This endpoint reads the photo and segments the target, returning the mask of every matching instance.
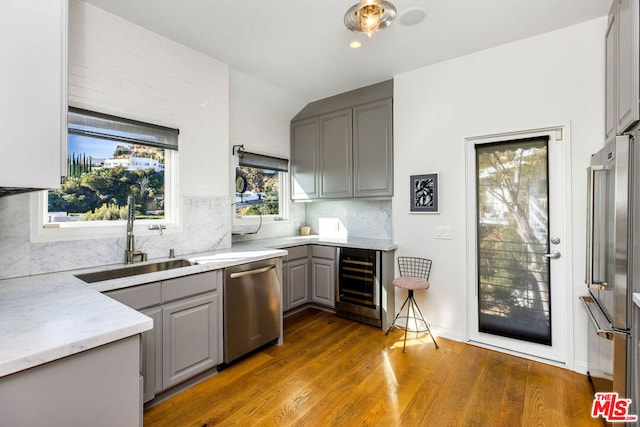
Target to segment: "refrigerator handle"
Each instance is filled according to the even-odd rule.
[[[590,166],[587,170],[587,226],[586,257],[586,263],[585,282],[588,288],[595,290],[602,290],[607,286],[607,282],[594,282],[593,278],[594,268],[594,235],[593,231],[594,223],[594,205],[595,201],[594,194],[594,184],[596,172],[604,170],[603,166],[597,165],[599,166]]]

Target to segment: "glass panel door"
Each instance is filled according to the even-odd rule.
[[[476,145],[476,202],[478,321],[478,328],[480,332],[547,345],[551,345],[551,305],[549,239],[549,171],[548,136]]]

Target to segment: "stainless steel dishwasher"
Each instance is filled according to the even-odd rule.
[[[224,276],[224,363],[227,364],[268,343],[277,341],[281,333],[281,321],[282,317],[280,276],[281,270],[281,263],[279,258],[275,258],[226,268]]]

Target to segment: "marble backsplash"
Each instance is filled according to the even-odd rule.
[[[261,239],[292,236],[298,234],[299,227],[305,223],[306,219],[305,203],[289,203],[288,219],[282,222],[276,221],[263,223],[259,231],[255,234],[237,234],[232,236],[232,242],[240,242],[252,240]],[[253,224],[249,226],[239,227],[234,227],[233,232],[235,233],[250,232],[256,230],[256,226]]]
[[[30,222],[32,195],[27,193],[0,198],[0,279],[105,265],[122,263],[126,244],[125,229],[123,225],[122,236],[90,239],[43,242],[30,242]],[[187,197],[183,197],[182,212],[182,232],[147,233],[136,235],[136,248],[147,253],[149,259],[168,257],[170,247],[174,249],[177,256],[193,253],[227,248],[231,246],[231,214],[228,208],[229,202],[227,197]]]
[[[311,226],[311,234],[318,234],[328,237],[354,237],[393,240],[391,214],[392,216],[391,201],[346,200],[344,201],[316,201],[309,203],[305,203],[306,209],[306,225]]]
[[[74,240],[32,242],[30,234],[33,194],[19,194],[0,198],[0,279],[122,263],[126,241],[124,225],[121,236]],[[264,225],[259,234],[246,236],[233,236],[233,241],[239,241],[296,235],[300,225],[310,225],[313,233],[325,236],[343,236],[392,240],[391,201],[371,201],[349,200],[345,201],[318,201],[310,203],[295,203],[290,206],[289,221],[281,224],[276,223]],[[229,248],[232,243],[231,213],[228,208],[229,202],[226,197],[196,197],[184,196],[182,206],[182,228],[181,232],[147,233],[136,234],[136,248],[147,253],[149,259],[168,257],[170,247],[175,250],[176,256],[219,249]]]

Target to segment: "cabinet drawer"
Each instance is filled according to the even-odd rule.
[[[220,282],[221,270],[208,273],[203,273],[186,276],[168,280],[162,282],[162,287],[163,301],[165,302],[210,291],[217,290]]]
[[[335,247],[314,245],[311,250],[312,252],[312,257],[324,258],[328,259],[335,260],[335,256],[336,252]]]
[[[162,301],[161,282],[130,287],[112,291],[105,292],[106,295],[134,309],[140,309],[160,304]]]
[[[298,246],[289,248],[287,248],[288,252],[288,254],[285,260],[286,261],[288,261],[302,258],[306,258],[308,255],[308,248],[307,244],[302,246]]]

